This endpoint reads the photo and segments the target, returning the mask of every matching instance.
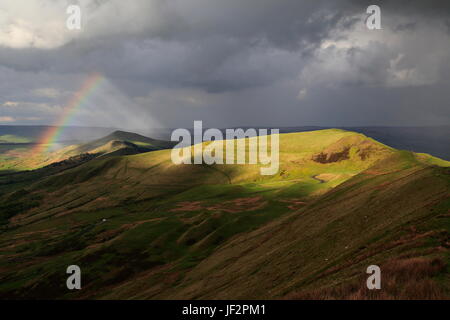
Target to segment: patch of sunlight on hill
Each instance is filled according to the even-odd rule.
[[[284,185],[290,194],[297,192],[304,195],[320,194],[336,186],[369,167],[377,161],[389,156],[394,150],[361,134],[337,129],[329,129],[310,132],[280,134],[279,170],[276,175],[262,176],[260,172],[260,167],[267,167],[267,165],[255,164],[225,164],[203,165],[186,164],[178,165],[173,164],[171,160],[171,150],[165,150],[126,156],[126,175],[123,169],[117,168],[117,177],[127,177],[131,175],[140,181],[167,181],[169,176],[175,174],[184,179],[194,182],[199,178],[195,175],[217,177],[207,180],[211,183],[223,183],[223,179],[227,179],[230,184],[243,184],[254,183],[264,188],[270,188],[272,182],[280,187]],[[235,142],[245,142],[246,162],[248,162],[249,141],[256,138],[236,139]],[[322,163],[316,159],[321,154],[332,157],[330,161]],[[185,148],[192,161],[193,163],[193,146]],[[343,154],[342,159],[333,160],[333,154]],[[236,160],[237,148],[238,143],[235,143],[234,159]],[[125,160],[115,164],[121,167],[125,165]],[[224,143],[223,150],[224,158],[226,158],[227,152]],[[268,138],[268,150],[271,151],[270,138]],[[204,142],[203,147],[207,146],[211,142]]]
[[[450,161],[447,161],[433,156],[425,153],[416,153],[416,156],[418,160],[425,163],[429,165],[434,165],[442,167],[450,167]]]

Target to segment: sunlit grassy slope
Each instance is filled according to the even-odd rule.
[[[421,296],[425,298],[448,296],[449,178],[448,163],[430,156],[395,150],[357,133],[340,130],[323,130],[280,135],[280,168],[275,176],[260,176],[260,165],[174,165],[167,150],[130,155],[98,158],[55,174],[32,177],[25,183],[10,179],[7,192],[3,187],[0,210],[3,231],[0,235],[1,258],[0,297],[89,298],[334,298],[368,297],[371,293],[365,292],[365,267],[371,264],[385,265],[392,279],[389,291],[382,293],[388,298]],[[83,269],[83,290],[73,293],[65,288],[65,267],[75,263]],[[398,275],[415,269],[424,270],[423,283],[413,288]]]
[[[297,210],[253,232],[239,235],[227,243],[193,269],[173,291],[162,293],[160,297],[241,299],[257,297],[261,298],[336,299],[400,298],[405,299],[431,299],[448,297],[450,284],[449,267],[450,197],[450,171],[446,168],[422,166],[411,153],[397,152]],[[382,271],[383,290],[374,292],[366,289],[365,282],[368,276],[365,272],[367,267],[372,264],[379,265]]]

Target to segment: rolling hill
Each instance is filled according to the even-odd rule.
[[[174,144],[173,142],[153,139],[134,133],[122,131],[114,131],[114,132],[106,136],[96,140],[82,144],[68,146],[54,153],[53,157],[64,157],[77,155],[86,153],[102,155],[127,155],[141,153],[145,152],[171,148]]]
[[[173,142],[153,139],[134,133],[122,131],[115,131],[108,135],[90,142],[70,145],[53,151],[30,155],[29,148],[32,144],[27,147],[20,144],[15,146],[20,149],[16,149],[12,152],[7,150],[2,156],[0,153],[0,158],[3,158],[3,162],[0,168],[12,170],[31,170],[47,166],[53,163],[62,161],[85,154],[89,154],[99,156],[128,155],[163,149],[171,148],[174,144]]]
[[[450,163],[428,155],[396,150],[358,133],[335,129],[280,135],[280,169],[276,176],[260,176],[259,165],[173,165],[168,149],[129,155],[114,155],[95,158],[64,170],[30,178],[27,182],[0,180],[1,226],[0,298],[170,299],[273,298],[303,299],[314,298],[449,298]],[[125,148],[155,142],[128,135],[122,140],[117,133],[112,137],[80,146],[78,150],[114,149],[115,141],[127,141]],[[381,265],[385,290],[374,292],[365,290],[365,268],[371,264]],[[83,289],[75,293],[65,288],[65,268],[72,264],[80,265],[83,273]]]
[[[137,146],[143,147],[149,151],[155,150],[166,149],[171,148],[174,144],[173,142],[167,141],[158,140],[150,138],[134,133],[122,131],[114,131],[114,132],[106,136],[96,140],[81,145],[77,147],[76,151],[79,153],[83,153],[90,152],[103,146],[107,144],[112,141],[122,141],[131,143]]]

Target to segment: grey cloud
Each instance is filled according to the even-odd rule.
[[[400,14],[405,16],[412,15],[418,15],[423,18],[438,17],[448,17],[450,13],[450,2],[438,0],[429,0],[425,1],[421,0],[380,0],[376,2],[369,0],[350,0],[351,5],[355,8],[366,8],[370,5],[375,4],[379,6],[386,14]]]
[[[449,23],[450,5],[444,1],[380,1],[384,33],[372,33],[364,28],[365,9],[372,1],[225,0],[121,1],[95,0],[85,7],[86,22],[80,35],[69,39],[64,45],[49,49],[0,47],[0,99],[43,103],[64,104],[64,96],[52,101],[29,93],[38,87],[57,87],[64,91],[74,91],[86,73],[99,71],[128,98],[121,97],[122,102],[137,101],[140,106],[131,107],[137,112],[150,114],[167,126],[181,126],[196,119],[203,119],[213,126],[246,125],[335,125],[381,123],[408,124],[420,119],[436,123],[447,120],[444,105],[448,98],[449,60],[448,36],[439,27]],[[303,99],[298,99],[299,92],[304,89]],[[134,121],[130,126],[142,124]]]

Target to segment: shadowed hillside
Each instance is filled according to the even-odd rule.
[[[122,131],[116,131],[99,139],[86,143],[70,145],[53,151],[49,151],[36,154],[30,154],[30,148],[32,149],[34,145],[25,146],[29,144],[18,144],[9,151],[6,145],[0,145],[0,147],[6,148],[4,153],[0,154],[0,158],[4,160],[0,168],[6,169],[10,171],[27,170],[44,167],[56,162],[61,162],[71,157],[75,157],[85,154],[100,156],[128,155],[141,153],[151,151],[171,148],[174,144],[173,142],[153,139],[134,133]]]
[[[81,153],[90,152],[99,148],[113,141],[121,141],[128,142],[146,149],[149,151],[163,149],[171,148],[174,144],[173,142],[167,141],[158,140],[150,138],[134,133],[122,131],[115,131],[109,135],[91,142],[87,143],[77,146],[73,152]]]

